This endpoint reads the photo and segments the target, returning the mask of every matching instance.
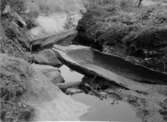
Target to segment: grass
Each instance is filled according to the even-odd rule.
[[[99,45],[98,48],[106,49],[106,47],[110,47],[112,51],[107,51],[110,52],[115,53],[122,56],[130,56],[141,59],[140,62],[149,67],[154,67],[155,70],[158,67],[158,70],[166,71],[167,68],[164,70],[164,64],[167,64],[166,55],[167,51],[165,47],[167,38],[166,34],[167,32],[167,7],[163,5],[158,4],[150,6],[145,6],[137,7],[136,1],[132,0],[113,0],[109,1],[105,0],[91,0],[86,4],[88,10],[85,14],[82,20],[80,20],[77,30],[79,31],[79,35],[77,39],[80,43],[88,45]]]
[[[5,8],[7,4],[8,5],[12,7],[12,9],[18,13],[22,13],[25,9],[25,7],[24,0],[1,0],[1,6],[2,12]]]
[[[0,111],[0,121],[8,122],[12,122],[29,121],[32,115],[34,110],[31,106],[25,104],[20,99],[27,89],[26,90],[25,83],[28,80],[24,77],[26,77],[27,73],[24,74],[22,70],[21,62],[17,61],[19,60],[10,59],[7,61],[1,62],[0,65],[1,70],[0,71],[1,80],[0,85],[0,106],[1,104]],[[12,14],[16,12],[19,15],[23,14],[24,9],[24,5],[23,0],[1,0],[2,4],[1,8],[2,12],[6,7],[8,4],[11,8],[11,11],[8,12],[3,15],[2,14],[1,22],[3,30],[3,31],[0,32],[4,34],[4,36],[0,41],[0,52],[1,54],[0,59],[3,58],[2,52],[9,55],[5,57],[11,56],[20,57],[20,58],[29,59],[27,56],[27,49],[21,44],[21,40],[22,41],[28,42],[25,32],[26,29],[18,26],[14,26],[17,24],[13,24],[18,20]],[[4,63],[3,67],[2,63]]]

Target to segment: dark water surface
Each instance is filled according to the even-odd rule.
[[[136,113],[128,103],[119,101],[113,104],[112,105],[113,101],[110,97],[110,99],[101,100],[95,96],[83,93],[78,94],[72,95],[72,98],[76,100],[89,106],[90,106],[89,112],[82,116],[81,117],[80,119],[84,121],[118,121],[135,122],[142,122],[136,117]],[[64,64],[60,69],[61,73],[64,78],[66,82],[74,82],[81,81],[84,76],[84,75],[81,74],[77,72],[72,70],[66,66]]]
[[[82,93],[81,94],[77,94],[72,96],[72,98],[85,104],[90,106],[90,108],[87,114],[83,115],[80,119],[84,121],[118,121],[135,122],[142,122],[136,117],[136,113],[135,112],[130,105],[124,102],[121,102],[121,101],[114,104],[110,104],[113,102],[111,99],[105,100],[101,100],[94,96]]]

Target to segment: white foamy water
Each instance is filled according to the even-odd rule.
[[[37,27],[33,28],[30,32],[33,38],[36,37],[40,37],[46,35],[50,35],[63,32],[67,30],[66,25],[71,24],[72,24],[74,28],[75,27],[77,26],[79,20],[81,19],[82,15],[75,13],[73,14],[75,15],[71,15],[71,16],[68,13],[56,13],[46,16],[42,15],[38,16],[36,20],[35,21],[37,25]],[[69,23],[70,20],[68,20],[71,19],[72,23]],[[69,16],[72,17],[70,18],[69,17]],[[73,27],[69,28],[70,29]]]
[[[81,0],[31,0],[27,2],[27,12],[32,13],[38,13],[38,15],[35,19],[35,21],[36,25],[38,26],[30,30],[30,34],[32,37],[33,38],[37,38],[43,36],[41,37],[47,36],[58,33],[60,33],[69,29],[75,28],[77,25],[82,16],[81,11],[85,11],[84,5],[83,4]]]
[[[54,14],[47,16],[40,16],[35,20],[37,25],[39,25],[31,30],[31,34],[36,37],[37,36],[43,36],[41,35],[45,34],[49,35],[47,34],[59,33],[65,30],[64,29],[64,28],[66,20],[66,15],[61,13],[57,13],[59,14]]]

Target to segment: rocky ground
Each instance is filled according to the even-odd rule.
[[[26,7],[23,0],[1,0],[1,11],[0,34],[0,96],[0,121],[5,122],[14,122],[29,121],[68,120],[79,120],[80,115],[86,112],[87,106],[84,105],[75,101],[71,98],[65,95],[56,85],[58,83],[64,83],[64,80],[58,68],[63,65],[58,59],[56,54],[51,49],[47,49],[39,52],[32,52],[32,38],[29,32],[30,29],[36,26],[34,20],[33,22],[34,13],[32,14],[26,13]]]
[[[58,68],[63,65],[58,56],[52,49],[44,49],[33,52],[32,37],[29,32],[36,24],[33,20],[38,13],[34,10],[31,14],[27,14],[23,5],[22,0],[2,0],[1,12],[2,16],[0,24],[0,104],[1,102],[0,115],[1,121],[8,122],[15,122],[37,120],[78,120],[79,116],[88,110],[86,106],[73,100],[62,92],[58,87],[58,83],[64,83],[64,80]],[[77,27],[78,34],[73,35],[70,37],[61,40],[59,43],[63,42],[63,45],[67,45],[73,43],[87,45],[111,55],[117,55],[133,63],[143,65],[151,69],[166,73],[167,69],[166,65],[167,61],[166,52],[166,28],[167,19],[166,14],[167,6],[165,1],[149,0],[143,0],[143,3],[138,7],[135,0],[112,0],[96,1],[92,0],[84,3],[88,9],[80,21]],[[136,112],[138,117],[142,119],[143,122],[165,122],[167,119],[167,95],[166,86],[160,85],[156,85],[141,84],[145,87],[149,87],[147,92],[130,90],[121,87],[113,82],[110,83],[103,78],[90,76],[85,76],[82,83],[77,86],[80,90],[98,97],[103,100],[106,97],[110,97],[116,101],[124,101],[132,105]],[[63,88],[63,91],[68,94],[70,91]],[[70,23],[67,24],[68,28]]]

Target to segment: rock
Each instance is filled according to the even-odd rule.
[[[5,87],[8,88],[8,92],[13,95],[12,95],[10,96],[11,98],[15,94],[19,93],[19,96],[23,94],[25,92],[26,88],[26,83],[29,79],[30,81],[31,73],[31,68],[30,68],[28,63],[25,61],[24,60],[12,57],[9,56],[4,54],[0,54],[0,82],[0,88],[6,89],[5,88]],[[1,90],[0,92],[2,92]],[[8,99],[10,99],[9,97]]]
[[[70,44],[75,37],[76,37],[77,33],[77,31],[73,29],[72,29],[65,31],[58,34],[49,35],[43,34],[46,36],[42,37],[41,35],[39,39],[39,37],[37,38],[33,38],[33,40],[31,40],[32,50],[35,51],[40,50],[51,47],[55,44],[61,44],[65,43],[66,44]]]
[[[57,54],[53,51],[51,49],[47,49],[47,50],[42,51],[36,54],[33,54],[33,62],[37,63],[38,64],[50,65],[53,66],[58,67],[62,66],[62,64],[58,58],[57,59]]]
[[[53,76],[52,71],[56,72],[59,74],[57,69],[52,67],[37,65],[35,67],[35,64],[31,65],[27,62],[21,59],[8,56],[9,55],[0,54],[0,91],[0,102],[1,106],[0,111],[0,121],[6,122],[10,120],[11,121],[16,121],[16,120],[20,122],[25,121],[47,121],[66,120],[70,121],[75,120],[79,120],[79,117],[87,112],[88,107],[85,105],[74,100],[70,97],[66,95],[55,85],[49,80],[53,80],[49,76]]]
[[[33,121],[70,121],[79,120],[79,117],[86,113],[88,109],[88,106],[85,105],[72,99],[71,97],[66,95],[55,85],[51,82],[47,82],[50,80],[43,72],[46,67],[44,65],[41,69],[41,66],[36,66],[36,69],[32,64],[33,70],[33,76],[30,78],[33,79],[29,81],[29,87],[28,91],[25,96],[24,101],[29,105],[33,106],[34,110],[35,108],[35,113],[36,113],[34,118]],[[54,69],[52,68],[50,67],[50,69]]]
[[[32,118],[34,109],[30,106],[21,101],[21,99],[28,89],[28,82],[31,80],[32,76],[32,69],[27,62],[21,59],[12,57],[9,56],[4,54],[0,54],[0,101],[1,107],[0,112],[0,116],[3,122],[4,121],[9,121],[7,120],[16,121],[14,120],[23,121],[28,121]],[[21,115],[25,114],[23,113],[27,113],[29,115],[26,117]]]
[[[58,83],[64,83],[64,81],[63,77],[62,77],[60,72],[59,69],[51,66],[44,65],[32,64],[32,67],[38,71],[42,72],[49,80],[50,81],[56,85]]]

